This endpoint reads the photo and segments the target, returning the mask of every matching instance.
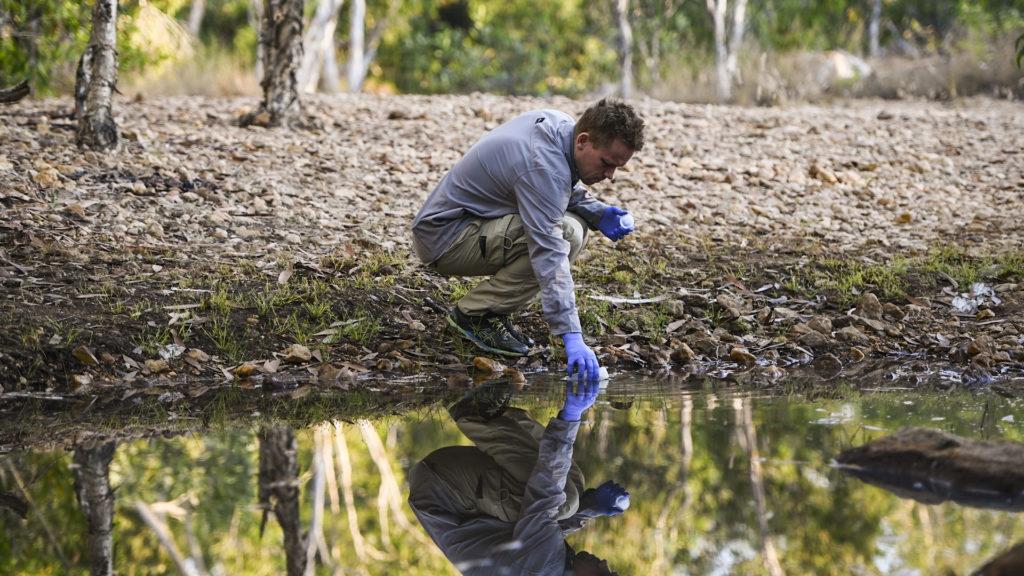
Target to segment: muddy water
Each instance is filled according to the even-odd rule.
[[[630,508],[620,516],[596,519],[566,539],[571,548],[593,552],[622,574],[968,574],[1024,538],[1024,522],[1019,514],[952,504],[928,505],[901,498],[841,473],[830,464],[838,452],[907,425],[932,427],[968,437],[1024,440],[1024,404],[992,395],[931,395],[899,390],[859,393],[844,399],[766,396],[752,391],[668,388],[652,380],[615,378],[600,396],[578,432],[573,459],[590,487],[612,478],[630,491]],[[271,450],[275,442],[287,448],[289,429],[260,434],[257,427],[236,427],[197,435],[120,441],[114,449],[107,476],[114,491],[112,565],[117,574],[185,573],[202,574],[286,574],[285,540],[280,521],[271,512],[261,534],[260,475],[272,505],[288,501],[287,491],[274,493],[270,485],[300,488],[294,504],[302,531],[312,529],[318,574],[456,574],[408,505],[410,469],[439,448],[472,444],[441,407],[374,422],[332,422],[294,431],[297,457]],[[90,543],[86,521],[76,497],[73,464],[88,461],[67,452],[25,452],[0,456],[0,491],[30,505],[23,520],[11,510],[0,510],[0,574],[86,573],[90,567]],[[560,381],[542,377],[511,396],[510,407],[543,425],[558,412],[563,391]]]

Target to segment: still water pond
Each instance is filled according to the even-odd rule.
[[[776,397],[741,390],[677,389],[638,379],[616,378],[584,416],[575,439],[569,485],[593,487],[612,479],[630,492],[630,505],[622,515],[594,518],[564,539],[573,550],[591,552],[621,574],[968,574],[1024,538],[1020,515],[947,503],[930,505],[904,499],[844,474],[829,464],[839,452],[908,425],[934,428],[973,438],[1021,440],[1024,435],[1024,405],[993,395],[931,395],[899,390],[858,394],[842,400],[795,395]],[[113,565],[116,574],[287,574],[284,530],[273,512],[264,522],[260,493],[274,506],[291,485],[298,485],[298,524],[310,540],[294,539],[315,561],[316,574],[457,574],[421,522],[444,515],[410,508],[410,481],[419,462],[441,448],[457,468],[463,453],[445,447],[474,445],[441,405],[435,408],[374,422],[328,422],[294,431],[298,449],[290,471],[288,454],[272,458],[265,445],[275,441],[253,426],[182,436],[118,441],[109,466],[109,481],[114,490]],[[56,451],[0,455],[0,492],[28,502],[26,518],[0,508],[0,574],[60,574],[89,572],[90,538],[76,491],[72,453]],[[516,416],[523,429],[486,449],[495,462],[524,458],[522,444],[535,443],[562,405],[564,388],[558,380],[540,378],[525,390],[515,391],[503,413],[500,398],[473,404],[474,409]],[[518,513],[507,499],[512,480],[494,483],[497,515]],[[476,497],[491,490],[489,480],[477,478]],[[446,533],[472,539],[473,531],[451,529]],[[549,465],[559,457],[546,451]]]

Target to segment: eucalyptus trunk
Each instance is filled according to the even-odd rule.
[[[869,38],[869,56],[875,58],[879,56],[880,48],[880,30],[881,8],[882,0],[872,0],[868,30]]]
[[[618,47],[620,70],[620,93],[623,98],[631,98],[633,90],[633,71],[632,67],[633,55],[633,35],[629,17],[629,0],[614,0],[615,15],[618,28]]]
[[[365,45],[365,28],[366,6],[365,0],[351,0],[350,9],[349,61],[348,66],[348,80],[349,92],[356,93],[361,91],[366,71],[366,65],[364,61]]]
[[[317,91],[318,85],[322,85],[326,92],[336,92],[338,88],[334,39],[339,11],[343,0],[319,0],[313,18],[303,36],[303,53],[299,76],[300,91],[308,93]]]
[[[300,104],[298,88],[298,74],[302,59],[303,0],[264,0],[263,5],[259,41],[261,50],[263,77],[261,82],[263,98],[258,110],[241,118],[242,126],[253,124],[269,127],[288,126],[296,120],[300,111]]]
[[[307,562],[306,540],[302,533],[299,508],[299,491],[297,451],[297,444],[293,428],[285,426],[268,426],[261,429],[259,435],[259,464],[258,495],[260,504],[264,510],[264,524],[268,513],[272,510],[283,532],[287,571],[288,576],[303,576]]]
[[[187,23],[187,29],[193,36],[197,37],[201,29],[202,22],[205,12],[206,4],[206,0],[192,0]]]
[[[113,554],[112,530],[114,513],[114,496],[109,479],[109,465],[114,454],[115,442],[106,442],[94,445],[76,448],[73,455],[75,488],[79,503],[86,520],[90,555],[91,575],[96,576],[113,574],[112,564]]]
[[[119,138],[117,126],[112,113],[112,100],[117,78],[116,31],[117,0],[95,0],[92,16],[92,27],[89,44],[86,49],[88,72],[79,75],[78,81],[84,81],[86,85],[76,88],[76,95],[81,93],[83,101],[78,119],[77,141],[79,145],[99,150],[108,150],[116,146]],[[85,58],[82,66],[86,65]]]
[[[726,22],[727,0],[706,0],[707,8],[712,18],[715,49],[716,86],[719,100],[723,102],[731,100],[731,80],[729,76],[727,64],[728,57],[726,33]]]

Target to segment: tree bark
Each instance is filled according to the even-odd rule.
[[[726,68],[729,79],[730,85],[737,82],[742,82],[739,74],[738,61],[738,54],[742,43],[745,27],[745,21],[747,0],[737,0],[733,7],[731,28],[730,32]]]
[[[90,40],[86,52],[90,57],[87,87],[84,91],[84,105],[78,118],[79,122],[77,137],[78,145],[100,150],[108,150],[116,146],[119,138],[118,131],[112,112],[112,100],[117,78],[116,33],[117,0],[96,0],[93,9]]]
[[[306,545],[302,532],[299,511],[299,502],[297,444],[293,430],[286,426],[269,426],[261,429],[259,435],[259,464],[258,495],[260,504],[264,511],[264,522],[269,511],[273,511],[284,534],[284,544],[288,576],[301,576],[305,573],[306,559]]]
[[[365,0],[351,0],[350,9],[349,61],[348,66],[348,80],[349,92],[354,93],[360,92],[365,78],[366,67],[364,62],[365,40],[365,25],[366,7]]]
[[[263,12],[260,29],[260,44],[262,51],[262,61],[263,77],[261,83],[263,90],[263,99],[257,112],[244,115],[239,124],[245,126],[254,124],[269,127],[287,126],[294,122],[300,111],[300,103],[298,91],[298,73],[302,58],[303,0],[263,0]]]
[[[197,37],[201,29],[202,22],[205,12],[206,0],[192,0],[187,23],[187,29],[193,37]]]
[[[337,80],[334,38],[339,11],[343,0],[320,0],[313,18],[303,37],[304,50],[299,75],[299,81],[300,91],[308,93],[315,92],[323,74],[323,84],[327,92],[337,92]],[[330,68],[333,64],[335,68],[333,82]]]
[[[629,0],[614,0],[615,16],[618,28],[618,45],[620,72],[620,93],[623,98],[631,98],[633,90],[633,72],[632,68],[633,54],[633,34],[629,19]]]
[[[112,566],[113,552],[112,530],[114,510],[114,497],[109,480],[109,465],[113,457],[116,444],[112,441],[95,445],[76,448],[73,455],[75,486],[78,501],[86,519],[89,540],[91,572],[93,576],[113,574]]]
[[[728,55],[726,41],[726,22],[727,0],[706,0],[708,11],[712,18],[715,48],[716,83],[719,100],[723,102],[731,100],[731,81],[728,74],[727,61]]]
[[[880,31],[881,8],[882,0],[872,0],[868,30],[869,36],[869,56],[875,58],[879,56],[880,48],[879,39]]]

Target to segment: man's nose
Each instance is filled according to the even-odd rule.
[[[616,168],[614,167],[609,167],[604,173],[605,178],[610,179],[608,180],[613,180]]]

